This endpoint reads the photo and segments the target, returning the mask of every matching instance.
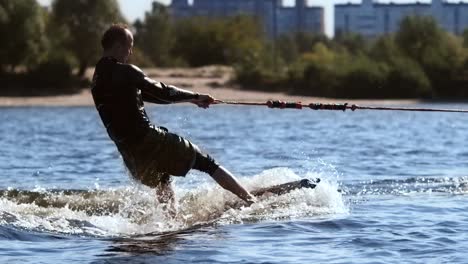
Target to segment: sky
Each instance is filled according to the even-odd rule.
[[[139,18],[143,18],[145,11],[150,10],[153,0],[117,0],[120,4],[122,12],[129,21],[133,21]],[[316,6],[320,6],[324,7],[325,11],[325,30],[327,35],[332,36],[333,34],[334,21],[333,20],[333,11],[334,13],[333,5],[337,3],[345,3],[349,2],[356,3],[362,2],[359,0],[308,0],[309,5]],[[388,2],[401,3],[416,2],[416,0],[382,0],[377,2],[388,3]],[[49,5],[52,0],[39,0],[37,1],[43,5]],[[284,5],[293,5],[295,1],[293,0],[283,0]],[[158,2],[165,4],[169,4],[171,0],[159,0]],[[429,0],[419,0],[419,2],[432,2]],[[458,2],[458,0],[451,0],[447,2]],[[466,2],[465,0],[460,2]]]

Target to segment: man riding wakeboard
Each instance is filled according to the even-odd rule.
[[[96,66],[93,78],[92,93],[96,108],[109,135],[115,144],[132,176],[143,184],[155,189],[158,200],[162,203],[169,203],[173,211],[174,193],[171,186],[171,177],[176,176],[185,176],[189,170],[194,169],[207,173],[221,186],[235,194],[249,205],[255,202],[255,197],[241,185],[231,173],[221,166],[209,155],[200,151],[196,145],[184,138],[170,132],[166,128],[156,126],[150,122],[144,107],[144,102],[159,104],[167,104],[183,102],[188,102],[207,109],[215,100],[212,96],[188,91],[150,79],[137,67],[127,63],[133,49],[133,36],[126,25],[114,24],[103,35],[101,42],[103,54]]]

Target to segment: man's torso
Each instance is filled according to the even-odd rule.
[[[138,87],[140,78],[143,78],[142,73],[133,68],[131,65],[118,63],[115,59],[108,57],[103,57],[97,64],[93,78],[92,93],[96,107],[109,135],[116,143],[136,141],[144,136],[151,124],[145,111],[140,89]]]

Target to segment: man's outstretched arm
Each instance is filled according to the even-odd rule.
[[[236,195],[250,205],[256,201],[256,200],[253,195],[248,192],[237,180],[231,173],[221,166],[210,176],[220,185],[220,186]]]
[[[141,89],[143,100],[149,102],[160,104],[168,104],[182,102],[190,102],[195,104],[201,107],[206,108],[214,102],[214,98],[209,95],[195,93],[190,91],[186,90],[170,85],[165,84],[154,80],[145,75],[142,70],[135,66],[127,63],[128,68],[131,73],[132,79],[137,87]]]
[[[160,104],[166,104],[182,102],[190,102],[195,104],[200,107],[207,108],[210,104],[214,102],[214,98],[208,95],[200,94],[189,91],[170,85],[155,81],[147,77],[145,77],[142,83],[141,88],[143,100],[149,102]]]

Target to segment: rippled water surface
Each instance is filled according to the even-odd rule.
[[[153,122],[191,139],[239,177],[242,183],[251,189],[307,178],[322,178],[316,189],[302,189],[280,196],[263,197],[260,202],[248,208],[236,206],[236,197],[216,186],[209,176],[193,171],[185,178],[177,178],[174,183],[178,202],[178,215],[174,218],[169,217],[163,206],[156,202],[152,190],[132,181],[127,174],[93,107],[63,108],[0,108],[0,263],[307,263],[467,263],[468,241],[468,114],[357,111],[353,112],[321,112],[309,110],[272,110],[263,108],[217,106],[204,110],[186,105],[154,107],[148,109]],[[468,105],[425,105],[423,107],[468,108]]]

